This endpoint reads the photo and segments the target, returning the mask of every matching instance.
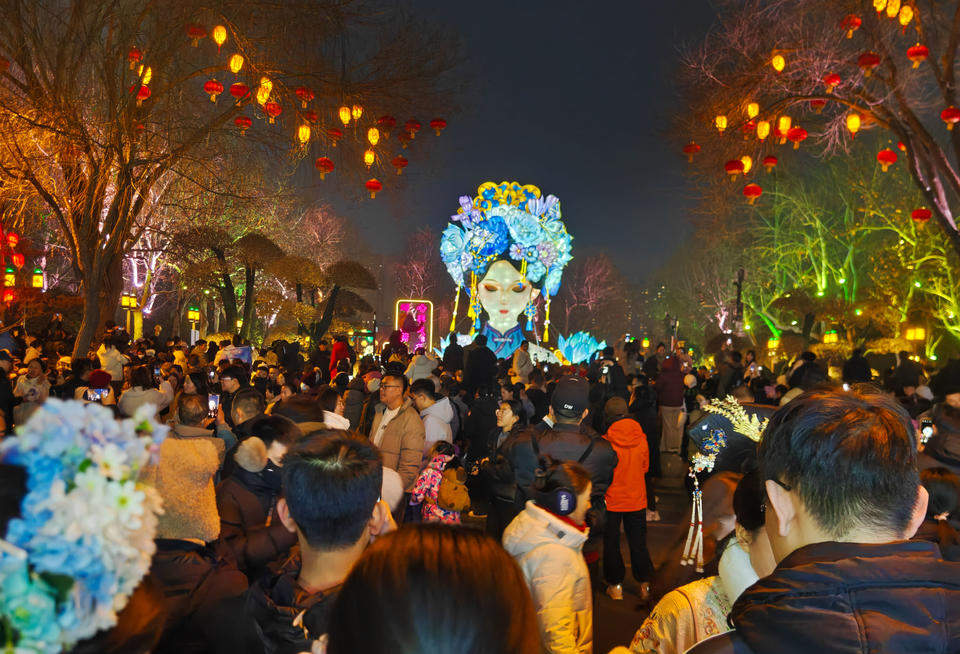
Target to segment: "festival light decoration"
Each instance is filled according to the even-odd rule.
[[[751,120],[755,118],[759,114],[760,108],[758,102],[751,102],[746,105],[746,113],[747,117]]]
[[[211,102],[216,102],[217,96],[223,92],[223,84],[213,78],[204,83],[203,89],[210,97]]]
[[[778,119],[777,131],[777,135],[780,139],[779,142],[782,146],[786,142],[788,133],[792,125],[792,117],[784,115]]]
[[[375,161],[376,156],[375,153],[372,149],[369,149],[364,152],[363,159],[364,163],[368,169],[372,166]]]
[[[298,129],[297,136],[299,142],[301,146],[305,146],[309,140],[311,135],[311,129],[309,125],[305,124],[301,124]]]
[[[913,9],[910,5],[906,4],[901,7],[899,15],[898,20],[901,26],[905,29],[913,19],[915,13]]]
[[[829,73],[823,78],[823,82],[826,88],[826,92],[829,94],[832,94],[837,86],[839,86],[842,82],[842,78],[838,74],[834,73]]]
[[[221,47],[227,39],[227,31],[225,26],[221,25],[214,26],[212,33],[212,37],[214,41],[217,45],[219,55]]]
[[[8,232],[6,235],[6,239],[8,247],[12,249],[16,248],[20,241],[20,237],[18,233],[14,232]]]
[[[11,255],[11,261],[14,265],[17,270],[21,270],[25,263],[25,256],[21,253],[15,253]]]
[[[769,136],[771,128],[770,122],[761,120],[757,124],[757,138],[761,141],[763,141]]]
[[[908,327],[905,331],[905,339],[912,342],[918,342],[926,340],[926,331],[924,327]]]
[[[911,214],[912,219],[918,226],[922,226],[932,218],[932,211],[929,209],[924,207],[913,210]]]
[[[247,116],[240,115],[236,117],[234,121],[235,125],[240,129],[241,135],[244,135],[246,130],[252,125],[252,119]]]
[[[843,20],[841,24],[842,28],[846,31],[846,35],[848,39],[852,38],[855,31],[859,29],[862,24],[862,19],[855,14],[848,14]]]
[[[761,188],[758,184],[752,183],[746,185],[743,189],[743,194],[751,205],[763,194],[762,186]]]
[[[12,287],[16,285],[16,273],[13,267],[7,266],[5,270],[4,279],[4,285],[7,287]]]
[[[767,172],[772,172],[774,168],[778,165],[778,158],[774,156],[770,155],[764,158],[762,162]]]
[[[343,136],[343,131],[338,128],[327,128],[326,133],[331,142],[332,147],[336,147],[338,142]]]
[[[282,109],[279,103],[272,101],[264,103],[264,112],[268,115],[270,124],[274,123],[276,118],[282,113]]]
[[[715,117],[714,123],[719,133],[723,133],[727,128],[728,124],[728,120],[726,115],[721,114]]]
[[[917,69],[922,63],[928,59],[929,55],[929,48],[919,43],[907,49],[908,59],[913,63],[912,68]]]
[[[808,133],[806,129],[798,126],[790,129],[787,133],[787,137],[794,145],[794,149],[799,149],[801,142],[808,138]]]
[[[370,127],[367,132],[367,139],[371,146],[376,146],[379,142],[380,138],[380,134],[379,130],[375,127]]]
[[[886,10],[887,17],[892,19],[897,18],[901,7],[901,0],[888,0]]]
[[[960,121],[960,109],[954,106],[949,106],[941,112],[941,118],[945,123],[948,130],[952,131],[956,123]]]
[[[300,86],[295,89],[295,94],[301,101],[301,107],[306,108],[308,103],[315,98],[315,93],[309,88],[304,86]]]
[[[338,112],[338,116],[342,124],[345,126],[349,124],[351,117],[351,112],[350,107],[345,105],[339,108]]]
[[[317,123],[318,119],[318,115],[315,111],[311,110],[305,110],[301,112],[302,118],[308,123],[312,125]]]
[[[870,77],[874,69],[878,67],[881,61],[880,57],[878,54],[871,52],[865,52],[858,57],[857,64],[864,73],[865,77]]]
[[[740,161],[743,163],[743,174],[745,175],[749,173],[752,169],[753,165],[753,161],[751,157],[746,155],[741,157]]]
[[[886,7],[887,0],[873,0],[873,5],[875,10],[878,14],[883,12]]]
[[[330,159],[326,157],[318,157],[315,162],[315,166],[319,172],[321,180],[323,180],[327,174],[333,171],[335,167],[334,162]]]
[[[136,106],[142,106],[143,101],[149,99],[151,95],[151,91],[149,87],[145,85],[140,85],[137,90],[136,97]]]
[[[744,170],[744,165],[742,161],[734,159],[727,162],[724,167],[727,174],[730,175],[731,181],[735,181],[738,175],[743,174]]]
[[[422,126],[420,122],[414,119],[410,119],[405,124],[405,129],[410,139],[414,139],[416,135],[420,130]]]
[[[898,156],[895,151],[888,148],[878,152],[877,159],[881,166],[882,172],[887,172],[890,166],[896,163],[898,159]]]
[[[138,76],[140,79],[140,83],[145,85],[149,85],[152,80],[152,67],[148,66],[141,65],[138,70]]]
[[[390,162],[396,170],[398,175],[402,174],[403,169],[407,166],[409,162],[404,156],[398,155]]]
[[[831,330],[824,333],[823,340],[822,339],[823,344],[836,344],[839,340],[839,336],[836,330]]]
[[[229,91],[230,95],[238,100],[238,104],[241,99],[245,97],[249,94],[249,87],[245,84],[241,82],[237,82],[230,85]]]
[[[257,103],[261,106],[265,106],[269,99],[273,88],[273,83],[269,78],[264,76],[260,80],[256,95]]]
[[[136,64],[142,61],[143,57],[142,51],[135,47],[131,47],[128,53],[129,68],[132,70],[135,68]]]
[[[810,107],[818,114],[822,112],[823,108],[827,105],[827,100],[820,98],[810,99],[809,103]]]
[[[774,69],[777,73],[781,73],[784,69],[786,64],[785,58],[780,54],[774,54],[771,59],[771,64]]]
[[[31,277],[32,287],[34,288],[43,289],[45,284],[45,278],[43,270],[38,267],[34,269]]]
[[[237,54],[232,55],[228,61],[228,66],[230,71],[235,75],[239,73],[243,66],[244,62],[244,58],[241,54],[237,53]]]
[[[849,113],[846,119],[846,126],[852,137],[855,137],[861,127],[862,123],[861,116],[857,113]]]
[[[381,182],[374,178],[369,180],[365,184],[365,186],[370,193],[371,199],[375,199],[377,192],[381,191],[383,187]]]
[[[447,121],[442,118],[435,118],[430,121],[430,126],[435,132],[438,137],[441,133],[447,126]]]
[[[199,25],[194,24],[187,27],[187,34],[191,41],[192,47],[198,47],[199,43],[199,40],[206,37],[207,33],[205,28]]]
[[[683,147],[683,152],[688,158],[688,162],[692,163],[695,155],[701,151],[701,146],[695,142],[692,141]]]

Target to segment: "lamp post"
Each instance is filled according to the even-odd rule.
[[[123,292],[121,299],[121,305],[124,309],[126,313],[125,319],[126,325],[126,329],[128,334],[132,333],[132,316],[138,305],[137,296],[133,293],[129,293]]]

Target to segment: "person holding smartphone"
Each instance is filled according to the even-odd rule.
[[[125,416],[132,416],[141,405],[152,404],[158,413],[170,405],[173,400],[174,392],[172,386],[164,379],[157,389],[153,372],[146,364],[134,368],[131,372],[130,387],[121,394],[118,403],[121,414]]]

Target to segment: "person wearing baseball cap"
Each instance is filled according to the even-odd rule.
[[[550,400],[550,407],[547,417],[553,426],[540,433],[533,429],[526,430],[508,438],[503,447],[503,455],[510,463],[515,473],[518,492],[516,507],[519,512],[527,498],[533,497],[532,487],[541,457],[549,456],[558,461],[569,461],[578,462],[586,468],[590,474],[592,483],[591,502],[594,512],[603,511],[603,498],[613,479],[613,475],[618,459],[610,443],[602,438],[589,426],[581,423],[587,415],[589,406],[589,384],[585,379],[574,376],[565,376],[559,379]],[[599,554],[589,540],[583,551],[589,563],[595,563],[599,558]]]

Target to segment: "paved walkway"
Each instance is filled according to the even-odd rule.
[[[624,598],[621,602],[612,600],[605,594],[603,587],[595,589],[594,619],[595,649],[596,654],[606,654],[614,647],[620,645],[629,646],[633,636],[648,613],[648,607],[640,604],[638,593],[639,585],[630,574],[629,553],[625,538],[622,537],[621,547],[626,565],[627,577],[623,584]],[[678,457],[664,458],[664,476],[658,483],[657,489],[658,505],[661,521],[656,523],[648,523],[647,543],[654,564],[657,568],[669,557],[679,557],[680,552],[668,551],[669,541],[679,523],[689,520],[689,507],[687,495],[683,485],[683,477],[687,470]]]

